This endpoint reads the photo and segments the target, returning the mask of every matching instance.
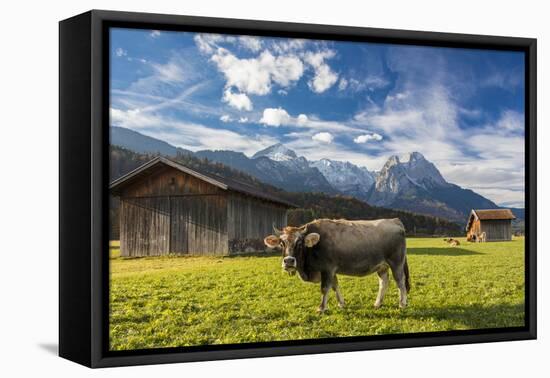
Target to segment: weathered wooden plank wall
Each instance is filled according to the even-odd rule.
[[[487,241],[507,241],[512,239],[512,229],[510,220],[482,220],[480,230],[486,233]]]
[[[273,233],[273,224],[280,229],[287,225],[287,209],[266,201],[261,201],[251,197],[242,195],[235,193],[231,193],[228,198],[228,236],[230,243],[230,252],[244,252],[231,249],[236,249],[252,248],[258,250],[263,248],[263,239],[268,235]],[[236,245],[240,247],[231,247]]]
[[[169,241],[169,230],[170,224],[169,203],[166,198],[133,198],[121,200],[120,219],[120,243],[121,256],[129,257],[142,256],[158,256],[168,253]]]
[[[226,206],[227,202],[225,195],[209,195],[205,196],[171,197],[171,213],[172,217],[171,230],[171,244],[170,251],[173,253],[187,253],[197,255],[223,255],[228,253],[227,216]]]
[[[205,196],[193,195],[193,196],[130,198],[124,198],[121,203],[121,255],[126,257],[167,255],[168,254],[219,255],[228,254],[227,218],[226,201],[225,196],[217,195],[209,195]]]

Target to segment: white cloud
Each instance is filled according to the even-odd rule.
[[[121,109],[111,108],[110,111],[110,124],[112,125],[130,128],[133,129],[141,129],[152,125],[156,120],[158,118],[146,112],[143,112],[139,109],[119,110]]]
[[[392,95],[387,95],[386,100],[387,102],[403,100],[407,98],[409,95],[409,93],[407,92],[399,92]]]
[[[195,43],[201,52],[205,54],[211,54],[218,48],[217,44],[223,41],[224,37],[218,34],[196,34],[194,38]]]
[[[259,122],[265,125],[277,127],[280,126],[286,126],[297,127],[311,131],[310,135],[314,132],[324,131],[334,133],[341,132],[358,134],[356,133],[364,132],[365,130],[357,128],[338,122],[321,120],[314,116],[308,116],[304,114],[300,114],[296,117],[291,116],[285,109],[280,107],[276,108],[268,108],[264,109],[263,115]]]
[[[355,117],[356,120],[364,122],[377,128],[392,132],[403,131],[409,131],[414,132],[415,124],[419,124],[424,121],[424,115],[421,110],[413,109],[397,109],[393,110],[385,110],[379,113],[371,114],[370,112],[365,118],[365,115],[359,114]]]
[[[297,118],[297,124],[301,126],[303,126],[307,125],[308,121],[309,121],[308,117],[304,114],[299,114],[299,116]]]
[[[160,37],[161,33],[159,30],[152,30],[150,34],[150,35],[152,38],[156,38]]]
[[[305,114],[300,114],[296,117],[291,116],[285,109],[280,107],[278,108],[268,108],[264,109],[263,115],[259,122],[265,125],[277,127],[282,126],[298,127],[310,131],[300,134],[310,136],[315,132],[325,131],[332,133],[336,133],[340,132],[357,134],[365,131],[364,129],[358,128],[339,122],[322,120],[314,116],[308,116]]]
[[[506,110],[508,111],[504,111],[501,117],[498,121],[496,125],[498,129],[509,131],[519,131],[523,132],[524,128],[525,122],[523,114],[510,110]]]
[[[241,36],[240,35],[239,40],[240,45],[249,50],[253,52],[258,52],[261,50],[262,46],[262,42],[260,38],[251,36]]]
[[[471,119],[480,119],[483,114],[484,113],[480,110],[482,109],[472,109],[461,107],[458,110],[460,114]]]
[[[333,135],[327,132],[321,132],[312,136],[312,140],[328,144],[332,143],[333,139],[334,139]]]
[[[373,141],[381,141],[383,138],[380,134],[374,133],[370,134],[366,134],[360,135],[352,140],[355,142],[353,143],[362,144],[372,140]]]
[[[323,93],[328,89],[337,81],[338,77],[334,72],[332,72],[329,66],[324,64],[315,70],[315,75],[313,79],[308,82],[309,87],[316,93]]]
[[[490,75],[485,78],[480,82],[481,86],[488,87],[495,87],[500,89],[509,90],[507,91],[513,90],[519,86],[524,83],[524,79],[523,72],[520,70],[506,72],[502,71],[496,71]]]
[[[146,135],[163,140],[173,145],[195,151],[207,149],[228,149],[236,151],[241,151],[248,155],[252,155],[259,150],[265,148],[278,142],[278,140],[269,136],[259,134],[245,135],[224,129],[216,128],[211,128],[200,124],[181,121],[166,117],[150,113],[131,110],[124,110],[111,108],[110,111],[112,125],[124,127],[135,130]]]
[[[240,59],[224,48],[220,48],[210,59],[216,64],[219,71],[223,73],[226,79],[226,86],[230,87],[233,86],[243,93],[259,95],[265,95],[270,93],[273,82],[281,86],[286,87],[292,83],[300,79],[303,73],[303,63],[295,56],[280,56],[274,57],[269,51],[265,51],[256,58]]]
[[[232,119],[229,115],[225,114],[220,117],[220,120],[225,123],[232,121]]]
[[[165,64],[154,63],[151,65],[154,70],[156,74],[156,78],[161,81],[166,82],[180,82],[184,80],[184,73],[182,67],[174,61],[170,61]]]
[[[230,115],[226,114],[224,114],[219,118],[222,122],[226,123],[235,121]],[[244,116],[242,116],[235,120],[239,123],[247,123],[249,122],[249,118]]]
[[[253,107],[251,101],[247,95],[243,93],[233,93],[229,87],[224,92],[223,96],[222,101],[228,103],[232,107],[241,110],[251,111]]]
[[[279,95],[284,96],[288,95],[288,91],[283,89],[279,89],[277,92]]]
[[[383,88],[389,85],[388,80],[381,76],[370,75],[363,78],[359,78],[351,77],[347,79],[343,77],[340,78],[338,85],[338,90],[341,91],[348,90],[352,92],[370,91],[374,91],[378,89]]]
[[[126,50],[119,47],[115,49],[115,54],[118,58],[119,57],[127,56],[127,52]]]
[[[322,93],[328,89],[338,81],[338,77],[325,62],[326,59],[329,59],[335,56],[335,50],[325,50],[317,52],[306,52],[304,55],[304,60],[314,68],[314,77],[308,83],[309,87],[316,93]]]
[[[236,45],[255,53],[259,52],[262,48],[263,43],[261,38],[253,36],[248,36],[244,35],[238,37],[227,35],[216,34],[208,33],[196,34],[194,40],[196,45],[202,53],[209,55],[215,53],[220,48],[229,44]]]
[[[281,38],[271,44],[271,49],[275,52],[279,54],[294,53],[302,50],[306,47],[308,40],[300,39],[291,39]]]
[[[338,89],[341,91],[345,90],[346,89],[348,85],[348,81],[344,78],[341,78],[338,85]]]
[[[260,123],[269,126],[278,127],[282,125],[287,125],[291,122],[291,118],[287,111],[279,107],[280,108],[268,108],[264,109],[263,115],[261,119],[260,118]]]

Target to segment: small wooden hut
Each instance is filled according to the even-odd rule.
[[[158,157],[110,183],[111,194],[120,198],[120,244],[121,256],[155,256],[171,254],[212,255],[227,255],[241,252],[264,251],[263,238],[272,233],[273,224],[280,229],[287,224],[287,210],[295,205],[244,183],[215,175],[198,172],[166,158]]]
[[[516,218],[510,209],[494,209],[480,210],[472,209],[466,226],[467,240],[472,241],[478,241],[482,234],[485,233],[485,241],[508,241],[512,239],[512,220]]]

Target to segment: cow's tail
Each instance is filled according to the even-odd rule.
[[[405,256],[404,267],[405,281],[405,285],[407,293],[409,293],[411,287],[410,284],[410,277],[408,264],[407,259]]]

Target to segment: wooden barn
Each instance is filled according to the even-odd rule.
[[[278,229],[287,225],[287,210],[296,206],[244,183],[210,174],[200,173],[163,157],[158,157],[110,183],[111,194],[120,198],[120,244],[121,256],[155,256],[171,254],[210,255],[223,255],[264,250],[263,238],[272,233],[274,224]]]
[[[472,241],[478,241],[482,234],[485,233],[485,241],[508,241],[512,239],[512,220],[516,218],[510,209],[498,209],[478,210],[472,209],[466,226],[467,240]]]

